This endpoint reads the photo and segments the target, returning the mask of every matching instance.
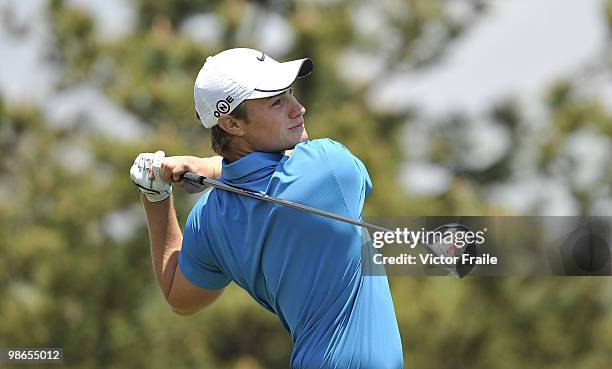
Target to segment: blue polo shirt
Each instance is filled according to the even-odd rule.
[[[179,268],[190,282],[204,289],[221,289],[233,281],[245,290],[262,306],[276,315],[291,334],[294,346],[291,361],[291,368],[334,368],[395,369],[403,367],[401,340],[386,276],[364,276],[361,269],[361,250],[362,228],[221,190],[214,189],[202,195],[190,213],[185,227],[183,243],[179,258]],[[342,145],[329,139],[318,139],[297,144],[291,157],[273,153],[254,152],[230,164],[224,161],[221,181],[227,184],[306,205],[356,219],[360,218],[366,196],[371,190],[371,182],[365,166]]]

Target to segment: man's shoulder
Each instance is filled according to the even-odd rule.
[[[349,151],[343,144],[328,138],[321,138],[300,143],[295,148],[292,155],[285,163],[283,168],[283,172],[290,175],[303,177],[306,176],[312,180],[325,181],[331,181],[335,182],[341,186],[346,186],[353,182],[360,183],[363,178],[370,184],[369,176],[366,169],[362,162]]]
[[[321,138],[319,139],[310,140],[297,144],[294,151],[298,150],[311,151],[318,151],[326,153],[350,153],[350,151],[342,144],[329,138]]]
[[[322,138],[320,139],[311,140],[300,143],[296,146],[291,157],[295,161],[305,162],[310,161],[313,165],[324,166],[329,163],[336,163],[344,161],[351,161],[355,159],[352,153],[342,144],[329,138]]]

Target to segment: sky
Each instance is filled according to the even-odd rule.
[[[603,49],[607,28],[602,15],[603,0],[564,1],[550,0],[513,0],[493,2],[488,14],[454,45],[441,62],[424,71],[412,71],[391,75],[379,82],[370,93],[374,107],[382,107],[393,103],[399,110],[413,105],[428,113],[437,114],[455,110],[477,113],[495,101],[507,95],[518,95],[528,99],[537,98],[543,88],[562,75],[573,72]]]
[[[49,38],[50,26],[46,12],[47,0],[0,0],[0,16],[5,20],[9,20],[9,30],[4,23],[0,28],[0,55],[5,56],[0,59],[0,92],[9,104],[30,104],[40,108],[52,125],[72,125],[79,124],[84,125],[85,131],[124,140],[142,137],[147,133],[147,126],[132,115],[117,106],[100,91],[86,84],[77,86],[61,91],[57,91],[58,78],[61,73],[61,66],[49,61],[48,56],[52,51],[53,40]],[[130,32],[134,24],[134,13],[126,0],[69,0],[68,2],[91,13],[103,41],[121,37]]]

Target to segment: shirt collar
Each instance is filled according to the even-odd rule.
[[[223,182],[235,183],[235,184],[255,181],[270,175],[275,171],[278,164],[283,157],[283,154],[279,153],[253,152],[232,163],[228,163],[224,158],[222,164],[222,174],[221,178]]]

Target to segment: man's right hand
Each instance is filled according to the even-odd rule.
[[[197,170],[199,161],[203,160],[203,159],[191,156],[174,156],[170,157],[167,157],[162,161],[160,169],[161,179],[169,183],[180,185],[180,181],[181,177],[185,172],[189,171],[193,172]]]
[[[192,156],[175,156],[171,157],[165,157],[161,164],[160,171],[161,179],[174,185],[181,187],[188,192],[193,193],[193,188],[185,186],[181,180],[182,175],[186,172],[193,172],[214,179],[218,179],[221,174],[221,157],[200,158]]]

